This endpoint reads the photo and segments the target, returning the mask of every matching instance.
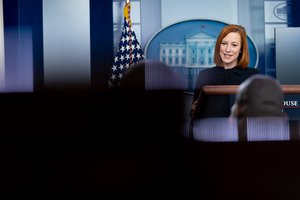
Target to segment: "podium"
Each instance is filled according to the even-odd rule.
[[[284,99],[283,104],[284,110],[288,115],[291,120],[300,120],[300,85],[288,85],[282,84],[281,87],[283,91],[284,95]],[[233,95],[237,93],[239,85],[206,85],[208,86],[204,86],[203,91],[208,95]]]
[[[239,85],[206,85],[208,86],[204,86],[203,90],[206,94],[211,95],[223,95],[236,94],[238,89]],[[300,85],[281,85],[282,91],[283,89],[284,94],[300,94]]]
[[[248,141],[256,141],[279,140],[300,140],[300,111],[299,113],[300,105],[299,106],[300,98],[300,85],[281,85],[284,94],[283,107],[288,116],[288,121],[283,120],[279,121],[266,119],[267,120],[257,119],[259,120],[249,118],[248,122],[250,129],[248,127]],[[236,122],[231,122],[230,126],[228,126],[228,119],[213,119],[214,120],[219,120],[218,123],[222,122],[225,120],[224,125],[219,128],[211,125],[205,121],[201,121],[197,122],[197,126],[194,132],[201,133],[196,135],[199,140],[208,141],[238,141],[240,140],[236,129],[232,129],[232,127],[236,127]],[[203,87],[203,92],[208,95],[235,95],[238,91],[239,85],[209,85]],[[231,134],[224,134],[224,132],[229,133]],[[211,124],[216,124],[215,122]]]

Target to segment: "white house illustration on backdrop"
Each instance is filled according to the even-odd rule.
[[[148,43],[145,50],[145,54],[147,59],[160,61],[168,66],[182,77],[187,83],[187,92],[193,93],[195,88],[199,73],[203,70],[215,66],[214,59],[215,43],[216,45],[217,38],[221,30],[228,24],[213,20],[188,20],[168,26],[159,31]],[[250,62],[249,67],[256,67],[258,60],[258,51],[253,41],[247,37],[249,46]]]
[[[215,43],[216,43],[216,37],[210,34],[206,33],[201,30],[201,32],[190,36],[186,36],[184,40],[178,43],[160,43],[160,61],[166,64],[171,67],[197,68],[205,68],[212,67],[214,64],[213,60]]]

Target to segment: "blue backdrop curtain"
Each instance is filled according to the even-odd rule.
[[[300,6],[300,1],[298,0],[291,0],[291,26],[294,27],[300,27],[300,12],[299,14]]]
[[[98,89],[108,88],[108,78],[113,58],[113,26],[112,1],[108,0],[90,0],[90,5],[91,49],[91,79],[92,87]],[[4,20],[4,29],[7,28],[12,27],[20,31],[21,27],[30,27],[32,31],[33,47],[33,73],[34,91],[39,91],[44,88],[43,51],[43,0],[3,0]]]

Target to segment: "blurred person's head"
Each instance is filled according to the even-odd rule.
[[[121,79],[120,86],[121,89],[128,89],[153,90],[182,90],[187,88],[187,84],[183,77],[177,73],[168,66],[160,62],[156,61],[142,61],[131,66],[125,73],[124,77]]]
[[[232,68],[238,66],[242,68],[247,68],[249,63],[249,54],[247,40],[247,35],[244,27],[239,25],[231,24],[226,26],[221,30],[221,31],[217,39],[215,47],[214,57],[214,61],[217,66],[220,66],[226,68]]]
[[[233,106],[231,116],[239,118],[244,117],[278,117],[287,115],[283,111],[283,102],[284,94],[278,81],[270,76],[264,75],[254,75],[243,82],[239,87],[238,92],[236,96],[236,102]]]

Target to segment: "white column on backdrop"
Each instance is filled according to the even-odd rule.
[[[161,16],[162,22],[162,27],[181,21],[193,19],[208,19],[221,21],[227,23],[238,23],[238,5],[237,0],[211,0],[207,1],[201,0],[188,0],[184,1],[180,0],[161,0],[161,6],[162,12]]]
[[[44,75],[45,87],[77,86],[78,85],[86,87],[90,85],[91,80],[90,53],[90,27],[89,0],[43,0],[43,35],[44,39],[43,43],[44,47]]]

